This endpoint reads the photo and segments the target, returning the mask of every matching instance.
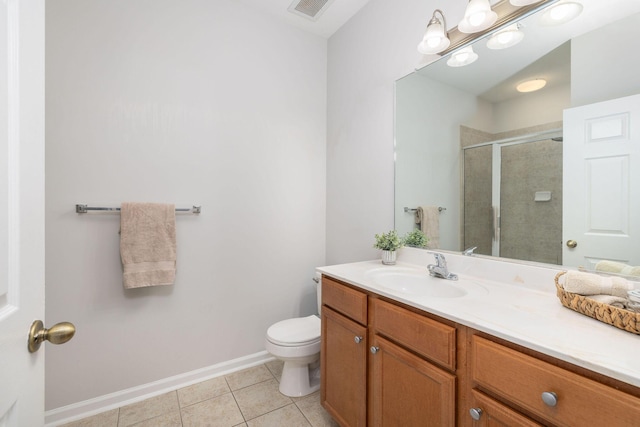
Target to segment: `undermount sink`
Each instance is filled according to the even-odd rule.
[[[456,281],[437,278],[430,276],[426,268],[422,271],[415,269],[399,267],[384,267],[371,270],[366,274],[379,288],[415,296],[423,296],[439,298],[457,298],[462,297],[470,293],[487,292],[486,288],[471,280],[460,278]]]

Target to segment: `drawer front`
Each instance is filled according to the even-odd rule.
[[[472,378],[480,386],[558,426],[634,426],[640,424],[640,399],[558,367],[480,337],[474,336],[472,346]],[[542,397],[543,393],[554,393],[557,401],[554,407],[545,404]]]
[[[506,426],[513,427],[541,427],[541,425],[500,403],[480,392],[474,389],[472,392],[472,399],[469,417],[472,418],[474,427],[502,427]],[[476,418],[473,418],[474,414]]]
[[[373,315],[372,325],[377,333],[389,337],[398,343],[451,370],[455,370],[456,338],[456,329],[452,327],[378,299],[372,299],[371,308]]]
[[[323,304],[328,306],[341,313],[349,317],[359,323],[365,325],[367,324],[367,295],[344,285],[337,281],[323,275],[322,280],[322,300]]]

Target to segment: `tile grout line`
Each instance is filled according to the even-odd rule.
[[[232,396],[237,407],[242,417],[245,424],[247,424],[247,421],[245,416],[241,409],[239,404],[234,393],[234,390],[232,390],[231,386],[228,381],[227,376],[225,376],[223,377],[226,383],[229,388],[231,395]]]

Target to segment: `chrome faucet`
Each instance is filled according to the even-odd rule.
[[[471,247],[466,249],[461,253],[466,256],[470,256],[474,255],[474,250],[478,248],[476,247]]]
[[[429,264],[427,267],[429,271],[431,276],[449,280],[458,280],[458,276],[448,271],[446,260],[443,254],[437,253],[433,253],[437,264]]]

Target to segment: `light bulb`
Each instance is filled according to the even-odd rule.
[[[520,31],[520,27],[517,23],[507,27],[492,35],[487,41],[487,47],[490,49],[504,49],[515,45],[522,41],[524,37],[524,33]]]
[[[485,30],[495,23],[497,19],[497,15],[491,8],[491,6],[488,0],[470,0],[465,11],[464,17],[458,26],[458,30],[464,33],[473,33]]]
[[[467,52],[462,52],[459,54],[455,56],[457,57],[455,57],[458,62],[462,63],[466,62],[469,58],[469,53]]]
[[[474,62],[478,59],[478,55],[474,52],[472,47],[468,46],[453,54],[449,60],[447,61],[447,65],[453,67],[459,67],[463,66],[468,65]]]
[[[444,27],[440,20],[436,17],[436,13],[442,14],[442,11],[436,10],[428,25],[423,39],[419,44],[417,48],[420,53],[425,54],[436,54],[443,51],[450,45],[450,41],[445,31],[446,23]],[[443,14],[442,16],[443,21],[445,20]]]
[[[541,16],[540,21],[541,25],[550,26],[563,24],[570,21],[578,16],[582,12],[583,8],[582,4],[574,1],[563,1],[560,2],[548,7]]]
[[[443,38],[435,36],[430,38],[429,38],[426,40],[427,44],[430,48],[434,48],[436,47],[441,43],[442,39]]]
[[[486,16],[486,12],[478,12],[469,16],[469,22],[472,26],[477,27],[482,24]]]
[[[558,21],[564,19],[568,14],[570,12],[571,6],[567,4],[561,4],[556,7],[553,8],[550,12],[550,16],[553,20]]]
[[[499,43],[503,45],[508,43],[513,39],[513,35],[510,31],[506,31],[501,33],[497,34],[497,38]]]

